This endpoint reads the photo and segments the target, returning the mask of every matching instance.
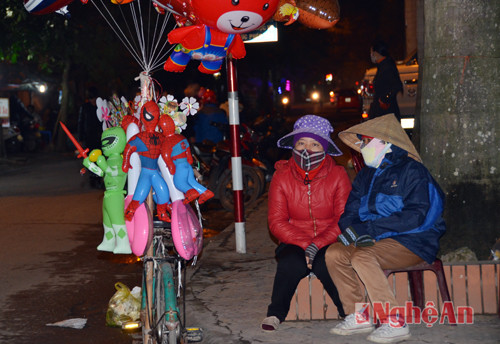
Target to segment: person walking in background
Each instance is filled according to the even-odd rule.
[[[292,149],[292,159],[278,161],[275,166],[276,170],[271,182],[268,199],[268,223],[271,234],[280,242],[275,252],[278,263],[274,281],[270,305],[261,326],[264,331],[274,331],[287,316],[293,295],[301,279],[305,277],[312,271],[319,279],[336,306],[341,317],[345,316],[336,288],[330,277],[325,262],[325,252],[329,245],[335,242],[340,230],[337,223],[344,210],[344,206],[351,188],[350,180],[344,168],[336,163],[330,155],[337,156],[342,154],[330,137],[334,130],[329,121],[321,117],[313,115],[305,115],[295,122],[293,131],[278,140],[278,147]]]
[[[378,41],[371,46],[370,53],[371,60],[377,67],[377,71],[373,80],[374,92],[374,97],[369,109],[369,118],[372,119],[386,114],[393,113],[399,121],[401,119],[399,107],[397,101],[397,94],[403,91],[403,87],[398,70],[394,61],[390,56],[388,50],[388,46],[383,41]]]
[[[368,309],[355,309],[363,304],[366,295],[360,288],[358,277],[366,288],[370,301],[390,310],[398,305],[388,280],[383,270],[409,267],[424,261],[433,263],[439,248],[439,240],[445,231],[445,224],[442,217],[444,198],[444,193],[421,162],[421,158],[397,119],[392,113],[354,126],[340,133],[339,138],[350,147],[361,152],[366,165],[358,174],[353,182],[352,189],[339,222],[342,233],[338,238],[339,242],[329,247],[325,256],[327,267],[340,295],[347,318],[329,332],[339,335],[348,335],[357,333],[372,332],[367,339],[379,343],[391,343],[409,338],[410,334],[404,318],[391,314],[385,314],[380,317],[381,326],[375,330]]]

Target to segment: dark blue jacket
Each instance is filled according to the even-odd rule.
[[[379,168],[364,167],[359,173],[353,183],[351,192],[346,204],[344,212],[339,221],[340,229],[344,230],[351,225],[359,235],[368,234],[377,241],[386,238],[391,238],[399,242],[414,253],[429,263],[433,262],[439,249],[439,240],[446,230],[442,214],[444,202],[444,194],[423,164],[409,157],[406,151],[393,145],[392,151],[386,155]]]

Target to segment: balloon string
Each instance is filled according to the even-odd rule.
[[[138,46],[137,50],[137,54],[142,56],[142,62],[141,66],[143,70],[147,71],[146,69],[143,45],[140,34],[139,30],[139,26],[137,22],[136,11],[135,13],[134,6],[134,2],[133,2],[131,3],[130,4],[130,15],[132,19],[132,21],[134,25],[136,40]]]
[[[165,34],[171,17],[171,12],[167,11],[165,15],[159,13],[152,7],[152,2],[148,0],[149,6],[148,18],[144,18],[142,5],[140,0],[137,0],[125,5],[107,4],[110,6],[119,6],[119,10],[124,24],[120,26],[113,14],[104,2],[105,0],[99,0],[100,4],[99,6],[92,0],[94,6],[110,27],[143,71],[149,74],[160,67],[174,46],[169,46],[168,38]],[[129,6],[130,14],[128,17],[121,6]],[[156,11],[156,20],[153,19],[152,11]],[[161,15],[165,19],[160,19]],[[175,21],[173,27],[176,27]],[[143,27],[147,24],[147,28]]]
[[[171,50],[173,50],[175,46],[171,46],[167,51],[157,58],[155,63],[151,68],[151,73],[158,70],[163,65],[165,60],[166,60],[166,56],[170,54]],[[167,41],[164,45],[166,45]]]
[[[100,0],[101,4],[113,22],[116,26],[116,28],[113,26],[111,22],[98,7],[94,4],[102,16],[123,44],[131,54],[133,58],[137,61],[140,66],[141,64],[140,59],[136,52],[133,48],[130,42],[119,26],[115,19],[109,10],[104,4],[102,0]]]
[[[101,9],[93,2],[92,3],[111,28],[116,35],[132,56],[141,67],[142,65],[139,57],[133,48],[123,32],[119,27],[116,21],[104,4],[102,0],[100,0],[101,4],[106,11],[109,16],[109,18],[105,15]],[[112,21],[116,26],[116,28],[113,26],[110,19],[112,19]]]
[[[151,71],[157,71],[162,64],[163,64],[166,59],[167,55],[169,55],[174,48],[176,46],[172,45],[171,45],[169,49],[167,51],[163,52],[165,49],[165,45],[169,44],[167,35],[164,35],[167,37],[159,51],[159,52],[156,58],[152,64]],[[160,36],[162,36],[164,31],[165,31],[166,25],[170,17],[170,12],[169,14],[165,21],[161,31]],[[177,27],[177,23],[173,26],[172,30],[176,28]],[[160,40],[158,40],[157,44],[159,44]]]
[[[150,69],[156,63],[155,58],[158,47],[160,43],[161,39],[162,36],[170,15],[166,15],[166,20],[164,20],[162,24],[160,29],[158,28],[160,19],[159,15],[156,16],[155,24],[153,32],[153,37],[152,42],[154,42],[155,43],[151,45],[150,64],[148,66]],[[158,38],[157,40],[157,36],[158,34]]]
[[[147,67],[146,50],[146,45],[144,31],[144,24],[142,20],[142,9],[140,5],[140,2],[138,0],[137,5],[137,6],[138,11],[133,13],[134,22],[136,30],[137,35],[141,49],[141,51],[143,59],[143,68],[146,72],[150,72],[149,71]],[[139,19],[140,21],[140,26],[139,23]],[[134,3],[133,1],[132,4]]]
[[[126,17],[122,9],[122,5],[118,5],[118,8],[120,11],[123,22],[124,22],[128,32],[129,36],[128,36],[133,44],[134,48],[134,51],[139,51],[137,44],[135,40],[133,40],[133,36],[134,37],[130,27],[129,22]],[[130,5],[131,10],[132,12],[132,5]],[[131,42],[130,45],[132,46]]]

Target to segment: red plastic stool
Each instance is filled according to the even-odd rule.
[[[414,305],[424,310],[425,304],[423,278],[423,271],[430,270],[434,272],[436,276],[440,292],[443,302],[447,301],[451,301],[447,285],[442,263],[441,259],[436,259],[431,265],[426,262],[409,267],[391,270],[390,269],[384,270],[386,277],[393,273],[402,272],[407,272],[410,285],[410,291]]]

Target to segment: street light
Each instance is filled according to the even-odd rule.
[[[319,101],[320,97],[320,95],[318,91],[314,91],[311,95],[312,100],[315,101]]]
[[[47,89],[47,87],[45,83],[37,83],[35,82],[34,84],[38,91],[39,92],[41,93],[45,93]]]

